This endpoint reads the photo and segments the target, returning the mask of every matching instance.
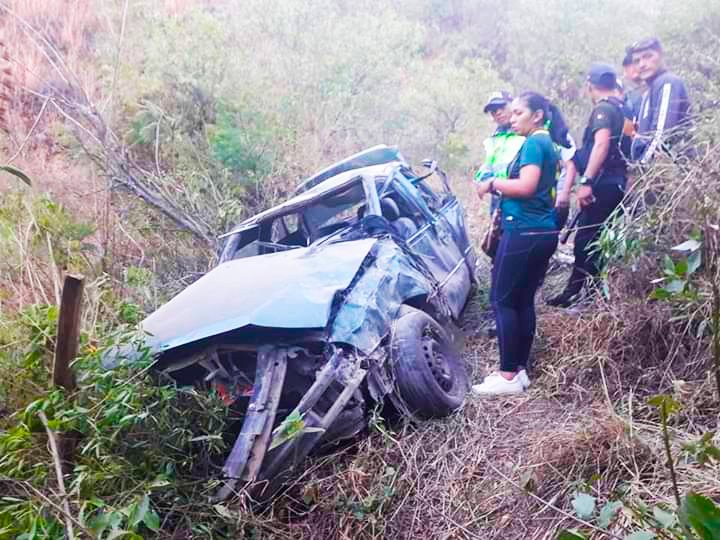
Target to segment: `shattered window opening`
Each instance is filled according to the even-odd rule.
[[[361,212],[367,203],[362,183],[357,182],[346,189],[329,197],[322,199],[306,208],[303,213],[306,222],[311,232],[312,240],[328,235],[342,227],[350,225],[358,220]]]
[[[273,243],[290,246],[306,246],[308,243],[308,236],[305,232],[299,214],[293,213],[278,217],[272,222],[270,241]]]
[[[238,259],[256,256],[260,254],[260,240],[259,235],[260,231],[260,227],[256,226],[241,233],[237,248],[232,258],[234,259]]]

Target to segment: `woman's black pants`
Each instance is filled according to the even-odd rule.
[[[558,240],[558,232],[543,229],[504,230],[493,264],[491,292],[490,299],[495,315],[500,354],[500,367],[502,371],[514,372],[527,365],[536,327],[535,294],[543,280],[548,267],[548,263],[557,246]]]

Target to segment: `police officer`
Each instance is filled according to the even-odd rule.
[[[663,50],[659,40],[653,37],[636,42],[629,48],[633,64],[637,67],[638,74],[647,87],[640,107],[638,123],[638,133],[633,142],[632,149],[632,159],[646,165],[650,162],[658,149],[667,147],[679,137],[678,129],[689,124],[690,101],[685,84],[680,78],[668,72],[665,67]]]
[[[475,175],[475,182],[481,182],[507,178],[507,171],[508,165],[517,154],[526,138],[517,134],[512,130],[510,125],[512,96],[509,92],[501,91],[490,95],[484,108],[484,112],[491,115],[496,125],[494,133],[483,142],[486,154],[485,161]],[[490,209],[491,215],[499,204],[499,196],[493,195],[491,201]]]
[[[589,278],[596,276],[599,271],[597,257],[591,245],[599,236],[604,223],[622,201],[626,184],[627,165],[620,148],[625,120],[622,100],[617,97],[617,76],[613,67],[606,64],[592,64],[587,81],[587,90],[594,106],[584,133],[581,148],[576,152],[575,160],[580,176],[576,198],[581,209],[574,247],[575,260],[570,278],[562,293],[548,301],[551,306],[568,307],[574,302]]]

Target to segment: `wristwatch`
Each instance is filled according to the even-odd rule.
[[[495,188],[494,184],[494,180],[491,180],[490,183],[489,188],[489,192],[494,195],[498,196],[502,194]]]
[[[592,186],[594,182],[594,178],[583,175],[579,177],[578,182],[579,185],[588,185]]]

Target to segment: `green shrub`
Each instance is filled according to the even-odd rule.
[[[214,157],[226,167],[239,174],[239,181],[244,182],[250,181],[255,177],[261,177],[270,173],[274,157],[273,146],[273,131],[264,119],[257,113],[238,111],[232,111],[226,109],[219,111],[217,124],[210,132],[210,146]]]
[[[226,451],[223,434],[227,421],[227,409],[214,393],[176,387],[168,380],[151,376],[149,369],[152,359],[140,346],[141,355],[133,365],[106,371],[101,364],[101,352],[105,347],[136,343],[138,338],[125,332],[94,338],[101,346],[91,345],[84,335],[81,356],[74,362],[79,388],[72,398],[57,389],[48,389],[49,366],[48,350],[37,344],[51,337],[56,315],[54,310],[39,307],[15,321],[2,321],[28,327],[24,331],[45,338],[26,341],[30,346],[6,354],[0,365],[18,381],[12,403],[17,406],[16,413],[0,425],[0,484],[3,488],[3,503],[0,507],[0,538],[64,538],[64,520],[59,503],[49,506],[46,497],[54,498],[46,489],[55,480],[52,457],[48,453],[47,434],[39,418],[40,410],[46,415],[49,427],[56,433],[72,433],[78,440],[73,470],[66,480],[76,522],[98,538],[116,538],[123,530],[127,538],[142,537],[160,527],[161,522],[192,531],[199,527],[226,528],[212,511],[206,519],[191,519],[185,512],[187,505],[197,507],[212,491],[212,478]]]

